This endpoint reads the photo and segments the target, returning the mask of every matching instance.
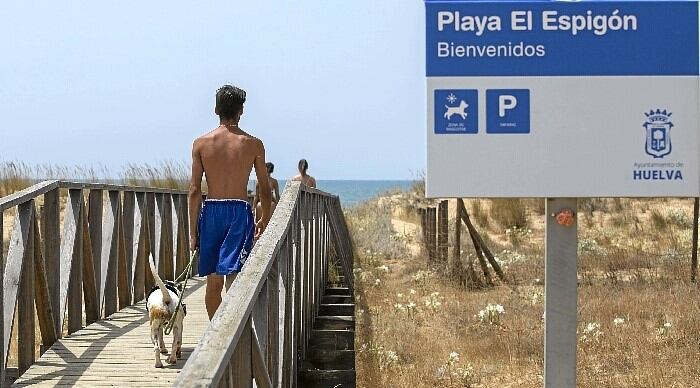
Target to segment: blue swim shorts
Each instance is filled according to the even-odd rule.
[[[224,275],[240,272],[252,248],[254,237],[254,219],[251,206],[247,201],[235,199],[220,200],[216,199],[207,199],[204,203],[199,220],[199,243],[200,249],[199,276],[205,276],[213,273]]]

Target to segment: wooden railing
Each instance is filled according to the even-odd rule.
[[[254,379],[258,387],[296,387],[297,370],[310,336],[313,320],[317,314],[323,290],[326,283],[330,258],[336,258],[340,261],[346,284],[352,290],[352,273],[353,253],[350,238],[338,197],[291,182],[286,188],[267,229],[255,246],[243,270],[233,283],[207,330],[175,382],[176,387],[251,387]]]
[[[5,211],[15,211],[14,221],[2,277],[0,335],[3,341],[0,351],[2,363],[0,384],[4,383],[11,338],[17,341],[17,370],[8,370],[8,375],[20,375],[34,363],[37,343],[35,336],[35,310],[40,329],[42,353],[58,339],[134,303],[142,300],[153,281],[147,262],[148,255],[153,253],[161,278],[172,279],[183,270],[189,259],[188,237],[189,233],[187,197],[184,191],[100,184],[90,184],[59,181],[47,181],[0,199],[0,215]],[[0,216],[0,242],[3,242],[3,224]]]

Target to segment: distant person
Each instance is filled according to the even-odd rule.
[[[213,317],[221,302],[221,294],[224,284],[228,289],[248,257],[254,240],[263,232],[270,218],[271,189],[265,164],[265,150],[262,141],[243,131],[238,125],[246,98],[246,92],[234,86],[226,85],[217,90],[215,113],[219,116],[220,125],[210,132],[201,136],[194,141],[192,153],[192,175],[189,195],[190,227],[190,246],[193,250],[198,247],[200,251],[199,276],[207,276],[205,302],[209,319]],[[247,182],[253,166],[260,186],[261,218],[255,225],[251,206],[247,200]],[[203,207],[201,185],[203,173],[207,176],[208,194]]]
[[[271,190],[271,204],[270,213],[273,213],[277,203],[279,202],[280,195],[279,192],[279,184],[277,180],[271,176],[274,171],[274,164],[270,162],[266,163],[266,167],[268,174],[269,185]],[[260,185],[256,181],[254,201],[253,202],[256,206],[256,213],[255,211],[256,223],[262,215],[262,206],[260,202]]]
[[[308,167],[308,163],[306,159],[301,159],[298,164],[298,168],[299,174],[292,178],[292,181],[299,181],[308,186],[314,188],[316,187],[316,182],[315,178],[307,174]]]

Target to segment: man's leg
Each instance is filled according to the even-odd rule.
[[[237,273],[233,273],[226,276],[226,288],[227,292],[228,290],[232,284],[235,279],[237,275]]]
[[[216,311],[221,303],[222,299],[221,293],[223,288],[224,282],[224,277],[220,275],[215,274],[207,275],[206,285],[206,289],[205,302],[208,315],[210,320],[212,319]]]

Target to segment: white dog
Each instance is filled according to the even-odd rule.
[[[154,346],[155,358],[155,367],[159,368],[163,366],[160,357],[160,353],[167,354],[167,351],[163,336],[164,336],[163,329],[171,319],[175,319],[172,330],[173,338],[172,349],[167,363],[176,364],[178,357],[181,357],[182,333],[186,310],[184,302],[178,311],[176,316],[173,316],[182,294],[182,290],[180,290],[174,282],[167,281],[167,286],[159,276],[151,255],[149,261],[151,271],[156,284],[147,296],[147,308],[149,315],[151,334],[151,340]]]
[[[467,115],[466,110],[469,106],[464,100],[461,100],[459,106],[454,107],[450,107],[446,105],[445,106],[447,109],[443,117],[449,120],[450,120],[451,116],[455,114],[460,116],[463,120],[466,119]]]

